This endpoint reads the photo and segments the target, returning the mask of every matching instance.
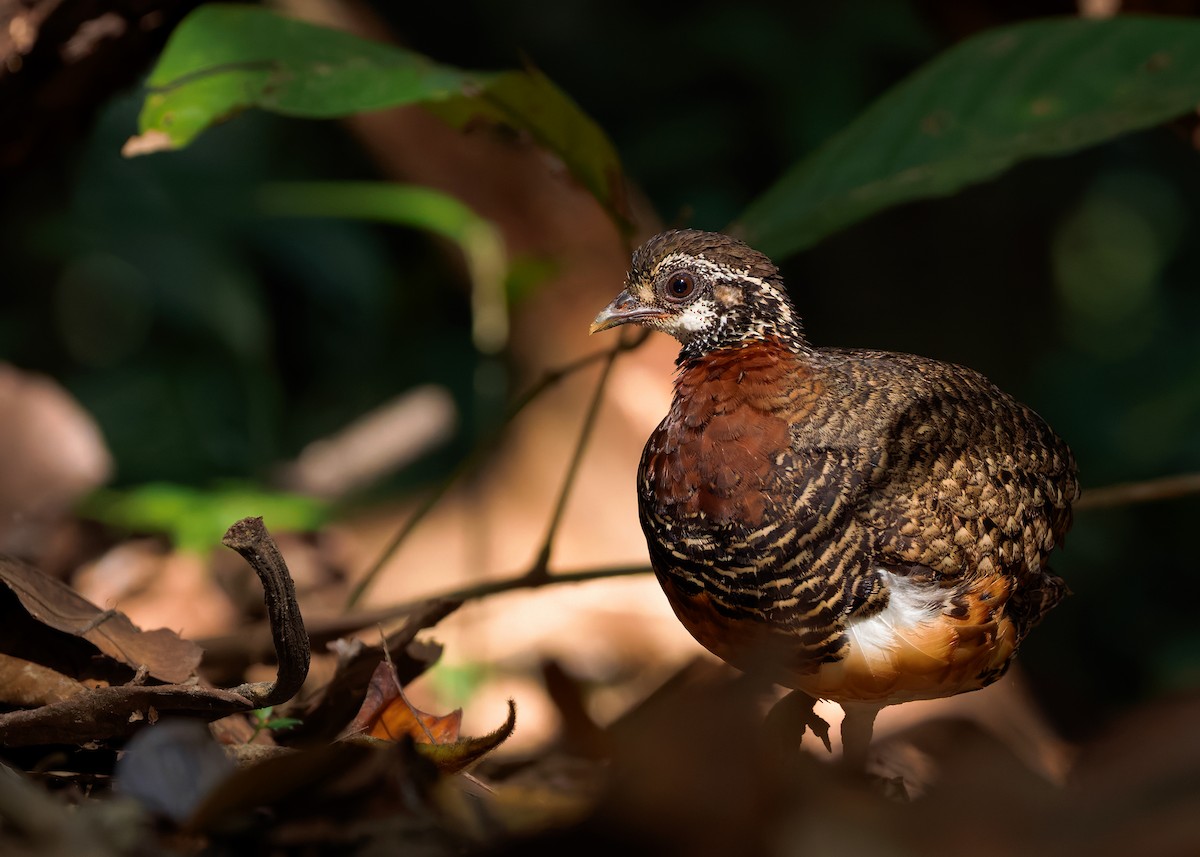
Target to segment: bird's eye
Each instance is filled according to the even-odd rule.
[[[684,271],[679,271],[672,274],[667,278],[665,289],[667,297],[674,300],[682,300],[690,296],[695,288],[695,279],[691,273]]]

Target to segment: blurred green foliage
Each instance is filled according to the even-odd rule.
[[[202,486],[222,477],[262,478],[282,459],[409,386],[433,380],[453,390],[465,419],[459,439],[401,475],[401,486],[442,473],[504,404],[479,399],[474,381],[485,360],[472,345],[469,283],[449,273],[436,248],[420,234],[353,220],[277,218],[261,212],[256,193],[265,181],[371,181],[374,171],[339,126],[252,112],[214,130],[178,154],[123,161],[117,152],[136,120],[139,95],[117,98],[68,163],[46,164],[15,179],[0,202],[0,249],[6,261],[0,304],[0,357],[60,378],[100,420],[126,486],[161,479]],[[952,197],[910,203],[847,228],[782,266],[815,343],[917,352],[974,366],[1039,410],[1076,450],[1085,487],[1200,469],[1200,162],[1189,134],[1165,127],[1119,138],[1072,156],[1029,162]],[[414,51],[458,68],[513,68],[527,56],[606,130],[630,175],[671,223],[721,229],[795,164],[859,115],[868,104],[955,40],[913,1],[877,0],[854,4],[694,3],[684,15],[667,3],[470,3],[375,6]],[[1023,663],[1070,733],[1084,733],[1110,709],[1136,698],[1196,685],[1200,664],[1200,574],[1190,538],[1200,501],[1189,500],[1081,514],[1055,566],[1076,592],[1023,646]]]
[[[272,527],[283,532],[314,532],[326,519],[326,504],[311,497],[268,491],[246,484],[222,484],[200,488],[165,483],[148,483],[124,490],[101,489],[87,499],[79,510],[81,514],[123,530],[137,532],[160,532],[169,535],[177,550],[205,553],[220,542],[231,523],[253,515],[270,521]]]
[[[465,259],[471,283],[474,344],[483,353],[495,353],[506,345],[508,333],[508,296],[512,290],[503,238],[495,227],[455,198],[432,189],[384,182],[307,182],[270,184],[263,187],[257,197],[264,212],[280,216],[314,216],[371,220],[422,229],[455,242]]]

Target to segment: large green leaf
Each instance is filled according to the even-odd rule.
[[[148,82],[150,89],[139,119],[141,135],[125,146],[127,155],[185,147],[202,131],[244,109],[255,107],[297,117],[328,118],[409,104],[435,105],[440,115],[461,127],[478,118],[501,122],[526,134],[561,158],[576,179],[594,195],[623,229],[627,224],[619,160],[604,132],[547,78],[533,70],[495,73],[465,71],[439,64],[410,51],[279,16],[269,10],[251,6],[207,4],[194,11],[174,31]]]
[[[796,166],[746,210],[735,229],[757,248],[778,258],[803,250],[831,233],[887,207],[915,199],[944,195],[995,175],[1022,159],[1072,151],[1183,114],[1200,104],[1200,21],[1160,18],[1123,17],[1107,20],[1051,19],[988,31],[952,48],[880,98],[852,124]]]
[[[478,117],[526,130],[543,147],[559,154],[568,165],[582,185],[604,206],[613,220],[623,228],[628,221],[628,212],[619,160],[611,143],[596,123],[546,77],[535,69],[519,72],[506,72],[491,78],[484,91],[477,95],[456,97],[430,107],[439,115],[457,127],[463,127]]]

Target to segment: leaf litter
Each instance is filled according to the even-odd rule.
[[[491,755],[516,729],[515,702],[500,727],[478,738],[461,735],[462,709],[435,715],[411,704],[405,689],[439,659],[440,648],[418,636],[455,611],[458,603],[433,600],[412,610],[405,622],[372,646],[350,638],[332,641],[324,681],[302,689],[310,647],[281,558],[261,522],[249,519],[228,538],[264,580],[277,666],[275,681],[245,681],[227,689],[211,687],[191,670],[178,682],[195,646],[166,632],[145,632],[43,580],[31,567],[6,562],[5,614],[5,645],[24,639],[36,645],[1,650],[0,677],[23,672],[45,692],[6,696],[0,726],[0,849],[5,854],[279,853],[412,851],[431,855],[474,853],[788,854],[825,851],[834,842],[843,854],[921,854],[958,849],[967,841],[978,854],[1051,853],[1099,855],[1189,853],[1200,803],[1200,747],[1192,736],[1200,701],[1189,697],[1138,712],[1085,748],[1064,786],[1052,783],[995,736],[963,721],[926,721],[880,741],[879,753],[900,763],[871,781],[800,749],[762,722],[770,688],[705,660],[690,665],[610,724],[597,723],[588,712],[586,686],[559,662],[546,662],[541,673],[564,726],[560,739],[534,753],[498,760]],[[916,759],[922,789],[909,789]],[[108,636],[87,636],[107,626]]]

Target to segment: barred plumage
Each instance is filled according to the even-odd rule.
[[[723,235],[682,230],[656,236],[635,254],[625,291],[597,318],[593,331],[631,320],[669,332],[682,342],[673,405],[646,445],[638,473],[639,511],[656,574],[682,623],[712,652],[742,669],[772,657],[779,682],[817,696],[874,706],[977,689],[1001,676],[1025,634],[1065,593],[1065,585],[1046,570],[1046,558],[1069,528],[1078,486],[1072,453],[1039,416],[969,369],[916,356],[861,350],[811,348],[776,269],[765,256]]]

